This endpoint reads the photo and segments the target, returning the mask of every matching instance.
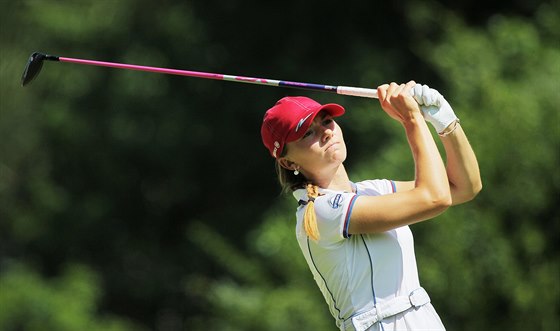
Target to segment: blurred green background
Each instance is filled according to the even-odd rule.
[[[260,124],[265,110],[284,95],[307,95],[323,102],[339,102],[349,110],[340,120],[350,153],[346,165],[353,181],[370,178],[413,179],[413,165],[403,132],[373,100],[320,93],[61,63],[46,62],[38,79],[24,89],[19,82],[28,55],[35,51],[71,57],[334,85],[373,87],[386,82],[415,80],[438,89],[452,104],[479,158],[484,188],[474,202],[452,208],[436,219],[413,226],[421,279],[448,330],[559,330],[560,138],[560,1],[296,1],[46,0],[1,1],[0,25],[0,330],[162,330],[333,330],[337,329],[300,253],[294,235],[294,199],[280,194],[272,160],[260,141]]]

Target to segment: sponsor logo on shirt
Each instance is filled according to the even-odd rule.
[[[328,201],[329,205],[334,209],[335,209],[339,208],[342,204],[344,200],[344,199],[342,194],[336,194],[335,196],[331,197]]]

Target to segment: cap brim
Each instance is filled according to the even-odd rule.
[[[322,111],[326,111],[330,116],[334,117],[338,117],[344,114],[346,110],[342,106],[338,104],[331,103],[329,104],[325,104],[313,111],[312,115],[307,118],[306,120],[297,131],[290,131],[294,133],[290,135],[286,138],[286,143],[291,142],[298,140],[303,137],[303,136],[307,131],[313,122],[316,116]]]
[[[319,111],[324,110],[328,112],[329,114],[330,115],[334,117],[338,117],[344,114],[345,113],[345,109],[341,105],[332,103],[328,104],[326,104],[321,107]]]

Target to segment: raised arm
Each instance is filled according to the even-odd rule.
[[[449,181],[450,188],[452,196],[453,205],[460,204],[471,200],[479,193],[482,188],[482,183],[478,163],[474,152],[460,124],[456,122],[456,126],[450,134],[440,137],[446,152],[446,171]]]
[[[454,112],[449,104],[438,91],[427,86],[418,84],[414,88],[414,97],[420,105],[425,117],[434,127],[439,134],[446,153],[446,172],[449,180],[449,184],[452,197],[452,204],[457,205],[471,200],[479,193],[482,188],[482,183],[478,163],[474,152]],[[396,182],[397,191],[405,191],[414,188],[414,182]]]
[[[412,98],[410,90],[416,83],[410,82],[405,85],[398,85],[394,83],[378,87],[378,93],[381,105],[385,112],[403,125],[414,160],[416,173],[414,187],[410,190],[389,195],[379,196],[359,196],[355,201],[351,215],[348,232],[352,234],[382,232],[431,218],[443,212],[451,203],[451,198],[448,180],[443,162],[421,112],[418,103]]]

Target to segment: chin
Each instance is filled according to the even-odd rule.
[[[331,158],[334,162],[338,162],[342,163],[346,160],[347,154],[345,150],[338,150],[334,152]]]

